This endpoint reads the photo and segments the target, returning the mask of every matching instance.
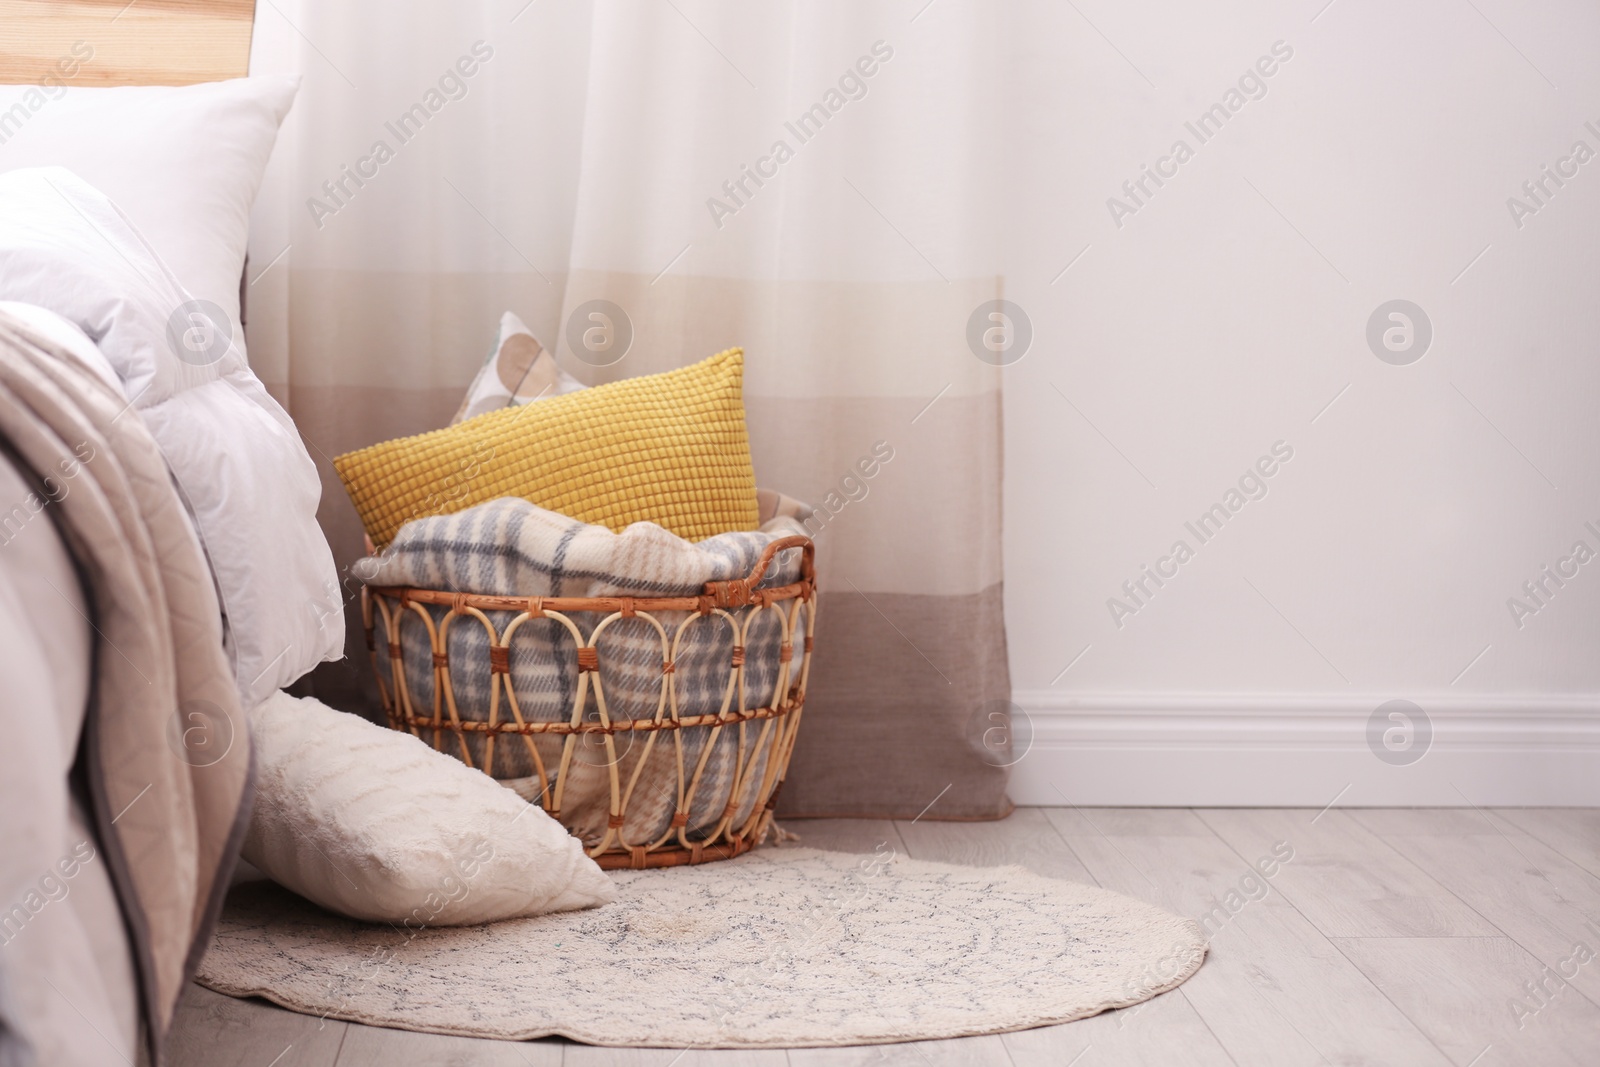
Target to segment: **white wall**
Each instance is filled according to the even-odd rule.
[[[1600,554],[1600,299],[1600,157],[1586,164],[1518,227],[1506,201],[1582,142],[1600,154],[1600,11],[1579,2],[1312,0],[1295,4],[1078,1],[1074,6],[1036,1],[1010,10],[1017,76],[1004,165],[1015,178],[1007,293],[1032,320],[1032,348],[1007,370],[1006,592],[1015,699],[1032,723],[1033,747],[1014,769],[1019,802],[1139,803],[1523,803],[1600,803],[1600,557],[1584,566],[1519,626],[1506,602],[1581,541]],[[1367,746],[1368,716],[1393,698],[1414,700],[1434,726],[1427,754],[1409,766],[1383,762]],[[1368,316],[1396,297],[1416,302],[1432,322],[1432,345],[1411,365],[1383,363],[1366,344]],[[1280,440],[1294,453],[1208,544],[1184,528]],[[1206,144],[1185,128],[1280,41],[1294,52]],[[1118,227],[1106,203],[1181,138],[1195,154]],[[1118,626],[1106,603],[1182,539],[1195,556]]]

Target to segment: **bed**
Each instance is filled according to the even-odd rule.
[[[0,1064],[160,1063],[166,1030],[215,920],[250,809],[253,762],[245,712],[317,663],[341,654],[343,605],[331,555],[314,519],[321,484],[291,421],[248,369],[239,294],[249,210],[278,126],[294,97],[293,80],[245,79],[254,9],[251,0],[0,1],[0,692],[0,792]]]

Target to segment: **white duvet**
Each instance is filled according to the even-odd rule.
[[[128,219],[104,196],[65,169],[50,167],[0,173],[0,300],[35,305],[59,316],[84,336],[71,339],[75,347],[96,349],[160,447],[193,519],[213,572],[224,614],[227,646],[243,707],[251,708],[322,661],[341,656],[344,630],[340,592],[332,555],[316,521],[321,482],[291,420],[249,369],[238,343],[206,317]]]

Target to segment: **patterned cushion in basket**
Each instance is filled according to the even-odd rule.
[[[456,424],[484,413],[578,391],[584,388],[583,384],[559,368],[552,353],[546,350],[518,316],[507,310],[502,316],[495,345],[467,392],[450,424]]]

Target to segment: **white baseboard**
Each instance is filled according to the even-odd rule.
[[[1031,746],[1012,768],[1010,795],[1017,804],[1128,806],[1297,806],[1321,808],[1336,800],[1339,806],[1600,806],[1600,695],[1409,696],[1431,723],[1432,738],[1421,757],[1404,766],[1384,762],[1367,743],[1369,717],[1392,696],[1073,694],[1023,689],[1012,696],[1027,718],[1012,730],[1018,748],[1031,727]]]

